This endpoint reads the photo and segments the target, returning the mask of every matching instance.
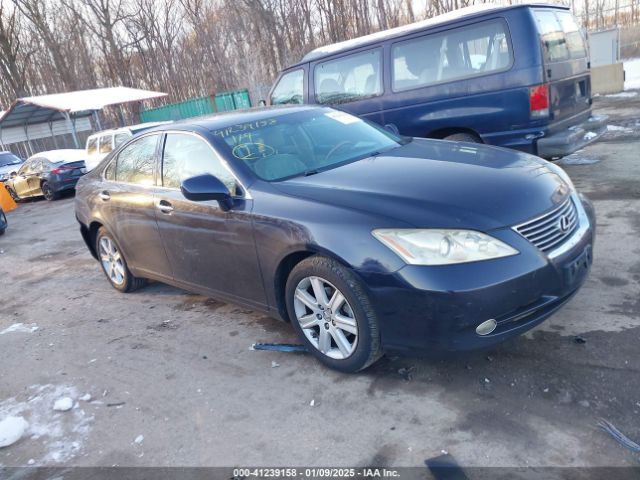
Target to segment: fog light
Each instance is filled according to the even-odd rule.
[[[477,326],[476,331],[477,334],[482,336],[487,335],[493,332],[497,326],[497,322],[493,319],[490,319],[486,321]]]

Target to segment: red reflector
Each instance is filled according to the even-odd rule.
[[[532,115],[537,116],[548,115],[549,111],[549,94],[548,85],[544,84],[529,88],[530,112],[531,110]]]
[[[51,170],[51,173],[58,174],[60,174],[66,171],[71,170],[74,168],[72,167],[58,167]]]

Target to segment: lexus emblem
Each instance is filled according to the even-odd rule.
[[[561,217],[560,218],[558,224],[559,229],[563,232],[565,232],[569,230],[570,225],[570,221],[569,216],[565,215]]]

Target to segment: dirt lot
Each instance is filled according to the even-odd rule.
[[[247,310],[156,283],[132,295],[122,295],[111,288],[84,246],[74,218],[73,200],[27,202],[8,215],[10,226],[0,242],[0,415],[23,415],[31,424],[21,441],[0,451],[0,466],[39,465],[89,466],[370,465],[419,466],[445,449],[464,466],[638,466],[638,458],[597,428],[598,419],[606,418],[631,438],[640,441],[640,178],[640,96],[597,99],[597,111],[611,115],[612,129],[603,140],[562,161],[578,187],[595,201],[599,220],[594,268],[586,285],[568,306],[532,332],[492,350],[446,361],[388,357],[360,375],[343,375],[325,369],[308,355],[251,351],[253,342],[296,342],[289,325]],[[53,401],[68,394],[78,404],[70,412],[54,412]],[[4,331],[16,323],[24,324],[15,331]]]

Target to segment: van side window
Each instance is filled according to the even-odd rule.
[[[127,141],[130,137],[131,136],[125,133],[119,133],[114,136],[114,148],[118,147]]]
[[[429,35],[397,43],[392,48],[393,67],[392,78],[393,91],[400,91],[477,76],[508,69],[512,62],[512,54],[505,25],[502,21],[496,20],[456,29],[443,33]]]
[[[145,185],[154,185],[154,169],[156,158],[156,150],[159,134],[145,136],[127,145],[118,155],[116,167],[116,181],[121,182]]]
[[[96,153],[97,153],[98,145],[98,138],[96,137],[90,137],[87,142],[86,151],[87,149],[87,154],[92,155]]]
[[[317,102],[323,104],[339,104],[373,97],[383,94],[382,80],[381,55],[380,49],[369,51],[352,55],[335,60],[331,60],[317,65],[314,71],[315,94]]]
[[[270,101],[271,105],[292,104],[303,104],[304,84],[304,71],[301,69],[284,74],[274,89]]]
[[[112,151],[112,136],[113,135],[109,134],[108,135],[104,135],[100,137],[99,146],[99,152],[104,154],[109,153]]]
[[[569,50],[563,28],[555,12],[543,10],[544,11],[536,10],[534,14],[538,25],[538,29],[545,54],[546,61],[551,62],[566,60],[570,58]]]

